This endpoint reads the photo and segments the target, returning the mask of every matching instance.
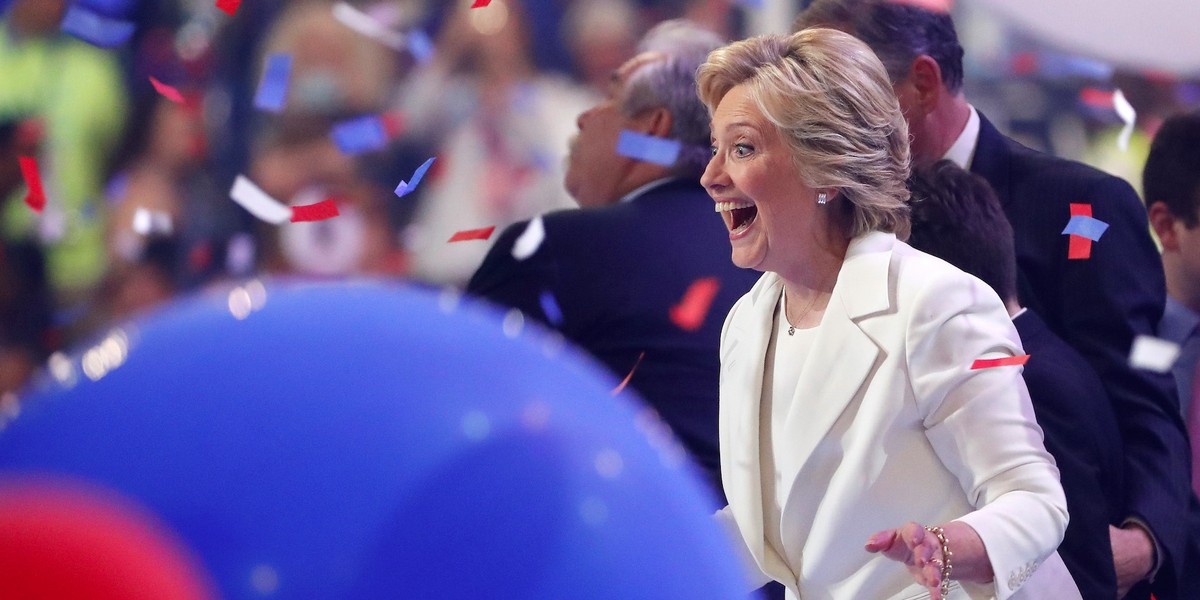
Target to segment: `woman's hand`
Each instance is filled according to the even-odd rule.
[[[933,600],[943,600],[940,593],[941,573],[943,557],[941,545],[936,536],[930,533],[917,523],[910,522],[899,528],[881,531],[870,536],[864,548],[869,552],[880,553],[890,559],[904,563],[915,580],[929,591]]]

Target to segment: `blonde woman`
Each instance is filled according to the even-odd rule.
[[[835,30],[811,29],[788,36],[761,36],[715,50],[699,71],[699,93],[713,116],[713,157],[702,180],[727,226],[735,265],[765,273],[727,316],[721,341],[720,436],[722,475],[729,504],[717,517],[733,530],[762,584],[772,578],[787,586],[789,598],[1079,598],[1078,590],[1056,552],[1068,520],[1057,469],[1045,449],[1018,366],[972,369],[973,361],[1024,355],[1003,303],[986,284],[908,245],[908,129],[882,64],[862,42]]]

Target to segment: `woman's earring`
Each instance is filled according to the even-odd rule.
[[[822,192],[817,195],[817,203],[820,205],[825,205],[828,201],[828,197],[826,193]]]

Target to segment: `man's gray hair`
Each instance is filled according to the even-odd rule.
[[[669,20],[659,24],[645,34],[638,46],[638,53],[655,52],[664,54],[666,58],[646,64],[631,75],[626,85],[626,96],[622,109],[627,116],[635,116],[647,110],[661,107],[667,109],[672,117],[671,139],[681,142],[682,150],[672,170],[679,176],[700,179],[711,157],[710,114],[699,98],[696,89],[696,74],[699,66],[705,62],[710,52],[724,45],[725,41],[718,35],[685,20]]]

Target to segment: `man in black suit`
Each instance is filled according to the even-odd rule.
[[[1018,268],[1018,294],[1022,304],[1039,312],[1051,330],[1073,347],[1096,369],[1112,402],[1122,434],[1129,497],[1123,525],[1110,529],[1119,592],[1137,587],[1132,597],[1148,598],[1151,583],[1159,600],[1187,597],[1177,584],[1185,569],[1186,528],[1178,526],[1188,512],[1189,449],[1171,376],[1131,368],[1127,359],[1135,335],[1153,335],[1165,305],[1164,275],[1141,202],[1128,183],[1086,166],[1031,150],[1004,136],[969,104],[962,93],[962,52],[950,15],[888,0],[815,0],[798,18],[795,27],[828,26],[851,32],[869,45],[887,67],[913,137],[912,153],[917,164],[929,164],[946,157],[989,180],[1013,228]],[[1060,234],[1072,215],[1087,214],[1110,225],[1098,242]]]
[[[913,197],[911,246],[945,260],[991,285],[1004,302],[1030,358],[1023,371],[1037,420],[1045,433],[1045,444],[1058,465],[1071,519],[1059,552],[1085,598],[1114,599],[1117,589],[1108,526],[1120,524],[1125,514],[1121,447],[1112,442],[1121,438],[1115,415],[1094,369],[1074,350],[1053,333],[1035,311],[1021,307],[1017,298],[1016,267],[1012,230],[989,184],[980,177],[962,169],[947,159],[928,167],[917,169],[909,182]]]
[[[540,216],[545,238],[529,257],[528,240],[536,239],[537,222],[516,223],[503,232],[468,285],[468,293],[523,311],[527,315],[549,324],[607,366],[619,379],[633,370],[629,385],[652,405],[706,471],[720,496],[718,445],[718,346],[723,319],[735,301],[752,286],[758,274],[732,265],[726,231],[699,179],[710,156],[709,114],[695,93],[695,72],[710,51],[724,43],[715,35],[679,21],[661,24],[645,36],[638,55],[616,70],[606,98],[578,117],[579,134],[572,143],[565,179],[567,189],[583,208]],[[670,166],[623,156],[616,151],[622,129],[679,142],[682,147],[678,160]]]

